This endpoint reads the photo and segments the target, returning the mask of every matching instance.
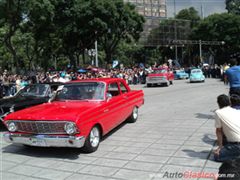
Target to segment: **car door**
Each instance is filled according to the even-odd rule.
[[[101,122],[104,127],[105,131],[107,132],[111,130],[122,122],[122,120],[124,117],[123,113],[124,111],[124,99],[122,98],[120,90],[117,82],[113,82],[108,84],[106,93],[108,97],[108,98],[105,103],[105,104],[103,107],[102,114],[103,112],[102,122]]]
[[[132,112],[133,108],[132,102],[134,97],[131,95],[130,91],[123,82],[119,82],[119,86],[121,93],[121,94],[123,101],[123,117],[124,115],[123,120],[124,120],[130,116]]]

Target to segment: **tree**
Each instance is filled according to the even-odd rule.
[[[20,27],[20,23],[22,22],[22,17],[23,19],[22,13],[24,5],[23,4],[24,2],[20,0],[1,0],[0,3],[0,22],[1,28],[5,29],[4,30],[2,34],[1,39],[6,48],[12,56],[15,68],[19,68],[20,63],[20,59],[18,56],[17,51],[12,41],[12,39],[16,32]]]
[[[101,38],[100,37],[100,41],[102,45],[106,55],[106,62],[110,64],[112,60],[112,56],[115,51],[117,46],[122,39],[124,39],[128,41],[126,42],[131,42],[135,40],[138,40],[143,29],[144,18],[135,11],[135,6],[132,5],[128,3],[125,3],[121,0],[102,0],[104,11],[103,10],[102,18],[106,24],[105,32]]]
[[[176,16],[175,18],[177,19],[188,20],[191,22],[191,28],[195,27],[199,22],[200,18],[200,17],[197,10],[196,11],[194,7],[189,7],[191,8],[181,10]]]
[[[232,13],[235,14],[240,15],[240,1],[238,0],[226,0],[226,8],[228,12],[228,13]]]
[[[209,16],[202,21],[195,30],[193,35],[194,39],[198,39],[209,41],[221,41],[225,42],[225,45],[221,47],[217,48],[216,48],[219,61],[219,63],[223,63],[229,59],[231,54],[238,52],[239,52],[240,48],[239,30],[240,28],[240,16],[232,14],[224,13],[220,14],[214,14]]]

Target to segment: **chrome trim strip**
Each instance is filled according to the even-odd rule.
[[[4,140],[9,143],[23,144],[32,146],[43,147],[71,147],[80,148],[84,146],[85,141],[85,137],[83,136],[79,136],[77,137],[73,136],[69,136],[63,135],[65,136],[55,135],[41,135],[21,134],[17,134],[6,132],[3,135]]]

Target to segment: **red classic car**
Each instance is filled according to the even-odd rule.
[[[12,113],[4,118],[4,123],[10,132],[3,133],[5,141],[12,143],[18,143],[31,146],[56,147],[75,147],[79,148],[83,147],[83,150],[87,152],[93,152],[97,150],[101,137],[127,119],[130,122],[135,122],[138,117],[138,108],[144,103],[143,92],[142,90],[131,90],[124,80],[115,78],[111,79],[103,78],[101,79],[92,79],[88,80],[74,81],[64,84],[56,94],[54,99],[50,102],[39,105]]]
[[[165,68],[155,68],[154,70],[153,68],[153,73],[151,73],[147,76],[146,81],[147,87],[149,87],[153,85],[164,85],[169,86],[169,84],[173,84],[174,76],[173,72]]]

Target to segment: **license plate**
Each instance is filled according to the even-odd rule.
[[[31,144],[35,146],[45,146],[46,144],[44,139],[34,138],[30,138]]]

